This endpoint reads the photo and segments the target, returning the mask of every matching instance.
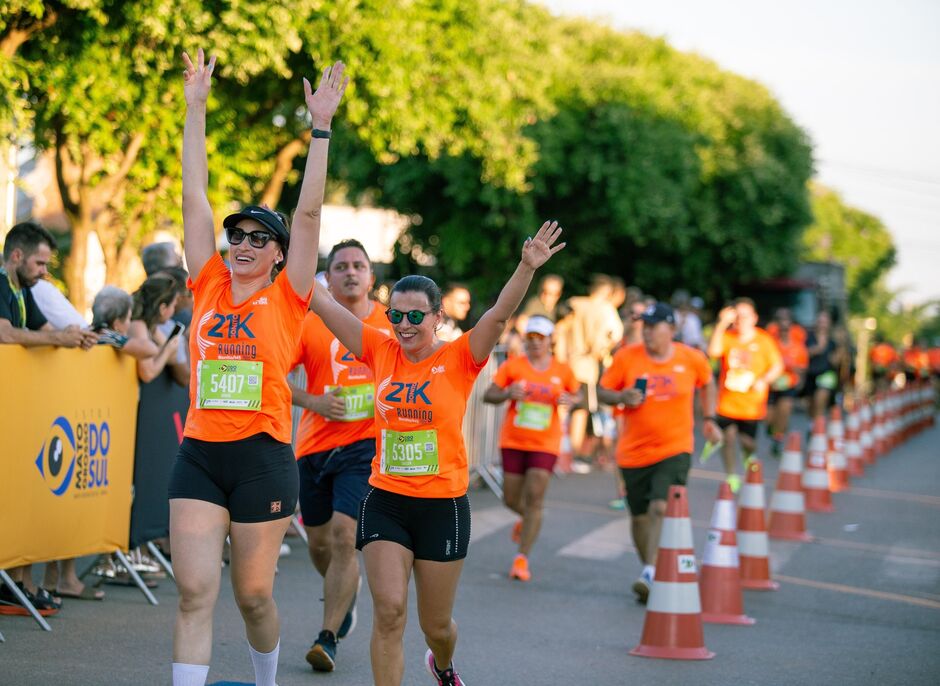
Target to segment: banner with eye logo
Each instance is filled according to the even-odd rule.
[[[0,406],[0,568],[124,549],[128,546],[138,399],[136,371],[133,359],[105,346],[86,351],[49,348],[28,349],[15,345],[0,345],[0,377],[3,381]]]

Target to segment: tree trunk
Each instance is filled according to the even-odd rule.
[[[293,166],[294,159],[301,154],[312,138],[310,131],[304,131],[300,136],[288,143],[277,152],[275,168],[269,181],[266,185],[260,200],[261,204],[276,209],[288,176]]]
[[[72,243],[70,253],[65,265],[64,274],[69,293],[69,299],[80,312],[84,312],[90,305],[85,288],[85,272],[87,261],[87,249],[88,239],[93,230],[93,223],[87,212],[81,210],[78,215],[73,215],[69,217],[71,221],[71,233]]]

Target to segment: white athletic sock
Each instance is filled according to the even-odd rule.
[[[173,686],[205,686],[209,669],[209,665],[202,665],[179,663],[172,663],[172,680]]]
[[[655,578],[655,566],[651,565],[645,565],[643,569],[643,576],[647,576],[651,579]]]
[[[249,643],[248,646],[251,659],[255,672],[255,678],[256,686],[276,686],[275,682],[278,664],[279,646],[279,640],[274,649],[268,653],[261,653],[255,650]]]

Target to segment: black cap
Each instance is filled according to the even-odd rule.
[[[270,230],[284,249],[288,248],[290,235],[285,222],[280,214],[268,208],[259,206],[246,206],[240,212],[226,216],[223,222],[223,228],[236,228],[238,223],[244,219],[251,219],[257,221]]]
[[[665,322],[674,325],[676,322],[673,308],[666,304],[661,302],[656,302],[648,307],[640,317],[646,324],[655,324],[661,322]]]

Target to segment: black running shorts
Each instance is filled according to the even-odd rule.
[[[333,449],[302,456],[297,460],[300,480],[300,508],[305,526],[321,526],[330,521],[334,512],[340,512],[354,519],[358,516],[359,506],[370,487],[368,481],[371,474],[371,463],[376,451],[375,439],[369,438]]]
[[[248,523],[276,520],[293,515],[298,497],[298,470],[291,445],[279,442],[265,432],[243,439],[225,442],[210,442],[186,437],[181,444],[171,475],[168,490],[170,499],[183,498],[200,500],[216,504],[227,509],[233,522]]]
[[[371,487],[360,505],[356,548],[361,550],[371,542],[383,540],[395,542],[412,551],[416,559],[444,562],[460,560],[466,557],[470,535],[471,519],[469,500],[466,495],[454,498],[418,498],[399,494]]]
[[[690,453],[681,453],[649,465],[633,468],[620,468],[627,494],[626,498],[631,514],[635,516],[646,514],[651,500],[667,500],[669,487],[673,485],[686,485],[691,462]]]
[[[746,435],[753,439],[756,439],[758,428],[759,420],[747,420],[730,418],[719,414],[716,418],[719,427],[723,430],[732,425],[736,425],[737,429],[741,434]]]

